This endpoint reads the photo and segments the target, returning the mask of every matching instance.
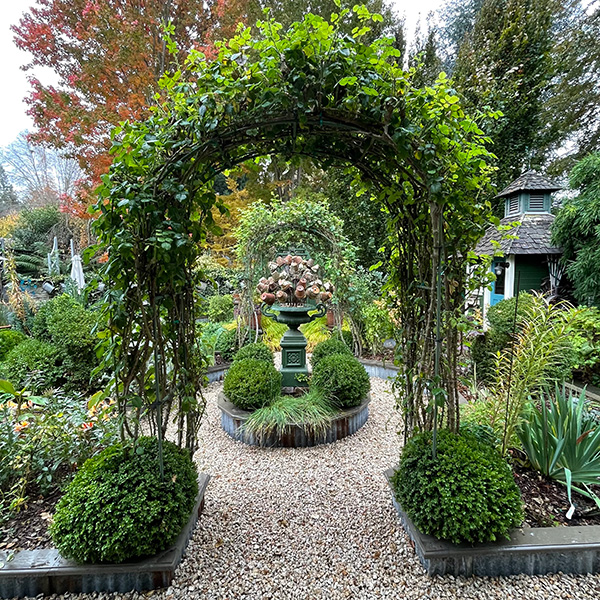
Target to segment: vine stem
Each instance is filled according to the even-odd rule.
[[[164,482],[164,466],[163,443],[162,418],[162,401],[160,396],[159,363],[157,338],[158,334],[157,319],[157,314],[158,308],[155,304],[154,309],[153,322],[154,328],[154,346],[153,350],[155,386],[156,394],[156,411],[157,429],[158,449],[159,469],[161,482]]]
[[[438,253],[436,281],[436,337],[434,367],[434,377],[435,385],[439,387],[441,348],[442,339],[441,336],[441,323],[442,283],[442,247],[443,225],[443,208],[440,208],[438,227],[437,254]],[[435,460],[437,453],[438,413],[438,399],[436,394],[434,394],[432,448],[432,455]]]

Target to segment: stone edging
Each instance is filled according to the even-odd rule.
[[[25,550],[18,552],[12,560],[8,561],[8,553],[0,552],[0,598],[11,598],[16,597],[73,593],[146,591],[152,589],[168,587],[174,576],[175,570],[182,558],[204,506],[204,495],[210,476],[200,473],[198,477],[199,492],[190,518],[173,545],[168,549],[156,555],[135,562],[116,564],[79,564],[61,557],[57,549],[35,550]]]
[[[229,364],[225,365],[216,365],[206,368],[206,375],[209,383],[211,383],[222,380],[229,367]]]
[[[224,430],[233,438],[249,445],[268,447],[289,447],[293,448],[308,447],[326,443],[331,443],[355,433],[365,424],[368,418],[368,407],[370,400],[369,394],[359,406],[342,411],[333,419],[325,435],[316,435],[298,425],[291,425],[288,433],[283,436],[279,436],[274,433],[263,439],[258,439],[255,435],[246,433],[240,430],[252,412],[237,409],[221,392],[218,397],[218,405],[221,411],[221,423]]]
[[[390,479],[395,470],[389,469],[384,473],[392,492],[393,503],[409,536],[414,543],[415,551],[428,575],[479,576],[542,575],[559,572],[580,574],[600,572],[600,526],[525,528],[513,530],[509,540],[502,540],[492,543],[471,545],[465,544],[457,545],[422,534],[404,512],[395,497]]]

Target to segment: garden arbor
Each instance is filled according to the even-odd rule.
[[[452,429],[458,426],[458,406],[455,378],[459,332],[472,247],[490,222],[490,205],[480,198],[489,181],[487,139],[474,118],[466,116],[443,73],[434,86],[421,89],[412,86],[412,72],[404,72],[396,62],[399,53],[388,38],[367,45],[361,41],[370,21],[380,19],[362,7],[354,7],[364,25],[350,37],[339,33],[337,24],[349,16],[345,9],[328,22],[311,14],[284,33],[276,22],[258,23],[259,34],[253,38],[249,28],[219,48],[218,58],[211,62],[192,50],[179,71],[162,79],[165,98],[146,122],[124,124],[114,135],[114,163],[103,184],[97,233],[109,251],[105,274],[110,281],[107,309],[111,324],[106,356],[114,363],[120,407],[125,415],[127,405],[159,407],[157,427],[165,429],[164,413],[179,420],[180,441],[193,448],[201,407],[197,398],[201,359],[195,345],[195,316],[193,292],[198,276],[193,267],[207,233],[219,234],[212,212],[227,210],[211,185],[216,175],[246,161],[275,153],[293,161],[296,156],[310,157],[322,169],[334,166],[351,169],[366,192],[383,205],[388,216],[391,263],[387,288],[401,316],[402,371],[396,383],[408,430],[432,427],[431,397],[441,406],[440,415]],[[435,378],[436,309],[439,313],[440,377]],[[436,282],[444,281],[436,296]]]

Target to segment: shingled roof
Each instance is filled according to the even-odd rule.
[[[561,249],[551,244],[551,226],[554,220],[554,215],[547,213],[535,214],[530,213],[517,216],[506,217],[500,221],[500,225],[508,225],[518,220],[521,224],[507,231],[499,231],[494,227],[489,228],[474,250],[480,255],[494,255],[500,251],[506,256],[512,254],[516,255],[533,254],[561,254]],[[491,240],[497,240],[500,244],[498,250]],[[507,236],[518,236],[518,239],[501,239]]]
[[[523,174],[510,184],[496,196],[497,198],[509,196],[518,191],[540,191],[542,190],[551,192],[556,191],[561,189],[561,186],[550,180],[533,170],[529,170]]]

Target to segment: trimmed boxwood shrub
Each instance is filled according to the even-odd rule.
[[[466,433],[459,435],[441,429],[438,439],[437,457],[432,459],[432,433],[428,432],[416,435],[407,443],[402,453],[399,469],[392,478],[396,498],[408,516],[422,533],[455,543],[467,542],[471,543],[493,541],[501,537],[507,537],[511,528],[518,527],[523,519],[523,508],[520,492],[514,481],[511,469],[506,461],[495,449]]]
[[[360,405],[370,389],[370,379],[363,365],[353,356],[349,354],[332,354],[319,360],[313,372],[311,383],[311,388],[318,390],[327,398],[340,408],[348,408]]]
[[[246,358],[241,360],[234,362],[227,372],[224,379],[224,394],[235,406],[243,410],[253,410],[268,405],[281,394],[282,378],[281,373],[275,369],[274,365],[265,361],[251,358]]]
[[[262,342],[258,342],[249,344],[241,348],[235,355],[233,361],[234,362],[248,358],[251,358],[268,362],[274,364],[274,359],[273,354],[269,348]]]
[[[352,352],[348,346],[343,341],[335,337],[329,339],[319,343],[314,348],[311,358],[311,364],[314,370],[320,361],[327,356],[335,354],[345,354],[349,356],[353,356]]]
[[[29,338],[12,349],[7,355],[1,369],[4,378],[9,380],[15,387],[20,388],[27,386],[29,390],[37,394],[48,388],[61,386],[64,382],[64,372],[59,350],[53,344],[35,339]]]
[[[99,339],[94,331],[98,318],[97,314],[86,309],[73,298],[64,294],[51,299],[41,306],[33,321],[33,335],[43,341],[51,342],[59,351],[67,389],[85,390],[90,388],[91,373],[99,364],[99,360],[96,354],[96,346]]]
[[[80,562],[122,562],[129,559],[152,555],[169,547],[175,540],[190,516],[198,492],[197,471],[187,451],[168,441],[164,441],[164,480],[160,481],[157,438],[142,437],[133,443],[110,446],[95,457],[86,461],[67,488],[56,509],[50,531],[54,542],[62,555]]]
[[[14,330],[0,330],[0,361],[4,361],[8,353],[15,347],[27,339],[25,335],[22,332]]]

